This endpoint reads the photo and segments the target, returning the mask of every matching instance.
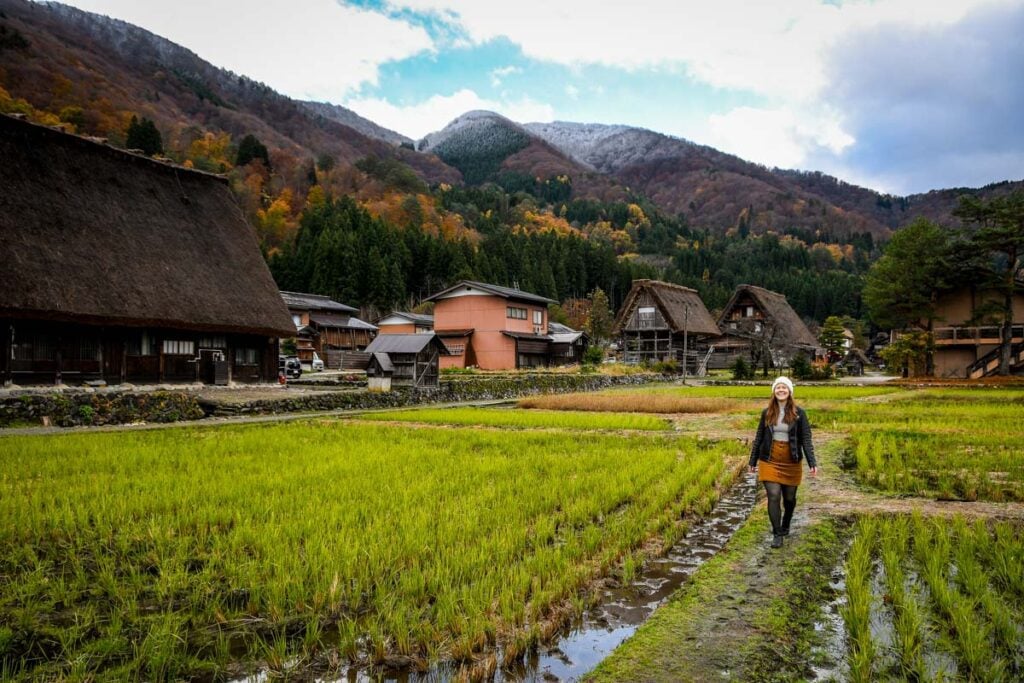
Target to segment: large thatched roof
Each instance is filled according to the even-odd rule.
[[[3,289],[0,293],[0,316],[115,325],[144,326],[288,336],[296,331],[258,247],[256,235],[236,204],[224,179],[149,159],[53,129],[0,114],[0,261],[3,265]]]
[[[753,285],[741,284],[737,288],[724,308],[718,324],[725,330],[727,317],[744,293],[749,294],[765,314],[767,322],[774,326],[776,342],[811,348],[818,348],[818,341],[788,302],[784,295]]]
[[[615,321],[613,331],[619,335],[641,300],[641,294],[648,293],[660,310],[673,332],[682,333],[685,326],[687,333],[702,335],[719,335],[720,331],[696,290],[679,285],[650,279],[638,279],[633,281],[631,287]]]

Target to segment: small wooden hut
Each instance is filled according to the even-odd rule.
[[[667,282],[645,279],[634,280],[614,324],[613,334],[618,337],[624,362],[632,364],[673,360],[685,364],[689,373],[703,374],[705,357],[709,347],[708,340],[719,335],[720,331],[696,290]]]
[[[551,339],[549,347],[549,364],[555,366],[577,364],[581,363],[590,343],[589,337],[585,332],[576,330],[562,324],[548,321],[548,335]]]
[[[54,129],[0,114],[0,260],[3,286],[0,292],[0,374],[4,384],[43,384],[197,382],[215,383],[276,381],[278,370],[278,338],[294,334],[294,327],[261,254],[253,228],[243,219],[225,178],[165,163]]]
[[[439,358],[449,353],[445,345],[437,335],[430,333],[414,333],[412,334],[386,334],[377,336],[366,348],[366,352],[370,354],[369,377],[371,368],[376,368],[376,376],[383,377],[390,363],[391,378],[390,387],[435,388],[439,386]]]

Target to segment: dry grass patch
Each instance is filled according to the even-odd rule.
[[[518,402],[519,407],[531,409],[565,410],[603,412],[624,412],[665,414],[738,412],[750,409],[749,402],[722,398],[688,397],[666,394],[620,393],[622,394],[569,394],[540,396],[523,399]]]

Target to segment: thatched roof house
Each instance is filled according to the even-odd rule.
[[[276,378],[276,337],[294,334],[294,327],[258,247],[256,236],[232,197],[226,179],[133,154],[74,135],[7,116],[0,116],[0,260],[4,265],[4,286],[0,296],[0,320],[17,328],[14,339],[4,332],[5,379],[60,381],[70,375],[117,381],[131,375],[124,356],[158,356],[158,369],[137,379],[202,379],[198,361],[189,378],[183,367],[165,372],[160,350],[165,340],[172,355],[198,357],[199,347],[218,353],[232,365],[231,352],[240,345],[245,348],[244,365],[266,366],[261,379]],[[246,337],[229,344],[231,335]],[[273,349],[264,348],[273,337]]]
[[[723,334],[732,335],[757,334],[761,330],[746,329],[742,321],[760,321],[771,328],[777,343],[803,348],[810,351],[817,349],[819,345],[816,338],[789,303],[784,295],[753,285],[742,284],[738,286],[720,316],[718,322]]]
[[[619,337],[626,362],[683,360],[685,346],[686,363],[697,365],[696,353],[707,346],[704,339],[721,333],[696,290],[676,284],[646,279],[634,280],[613,327],[613,334]]]
[[[787,366],[795,354],[801,353],[810,358],[819,354],[819,345],[815,337],[788,302],[785,296],[758,286],[744,284],[739,285],[724,308],[718,320],[723,336],[714,341],[714,352],[710,364],[712,368],[729,367],[738,356],[757,366]]]

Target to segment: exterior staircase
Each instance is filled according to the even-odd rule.
[[[998,371],[1001,347],[997,347],[977,360],[967,368],[967,378],[976,379],[993,375]],[[1010,369],[1011,373],[1017,372],[1024,369],[1024,342],[1011,345]]]

